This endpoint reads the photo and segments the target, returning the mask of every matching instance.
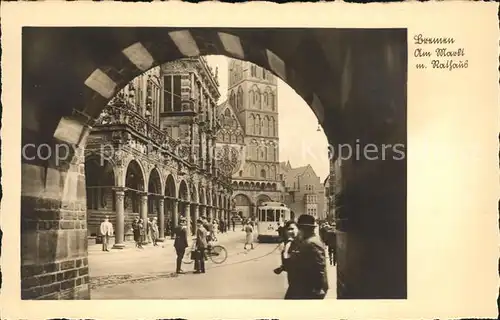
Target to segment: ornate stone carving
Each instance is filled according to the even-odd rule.
[[[241,154],[236,148],[228,146],[229,145],[225,145],[221,147],[217,147],[216,152],[216,156],[218,168],[220,168],[223,175],[226,176],[231,176],[237,172],[241,165]]]

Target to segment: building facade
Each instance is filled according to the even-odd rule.
[[[340,205],[338,200],[342,187],[341,170],[342,166],[342,162],[340,158],[330,160],[330,171],[329,175],[325,181],[325,191],[327,202],[327,213],[329,218],[334,220],[337,224],[339,219],[341,221],[341,217],[337,216],[337,212],[336,212]]]
[[[319,177],[310,165],[294,168],[292,168],[289,162],[282,162],[280,165],[280,169],[282,173],[285,185],[286,194],[284,202],[288,205],[293,213],[293,217],[296,218],[303,214],[308,214],[312,215],[317,219],[326,219],[325,206],[325,191],[324,186]]]
[[[232,158],[220,167],[226,168],[226,173],[232,176],[233,208],[241,217],[256,217],[256,206],[265,201],[282,201],[283,187],[279,171],[279,133],[277,91],[277,78],[268,71],[251,63],[230,58],[228,65],[228,100],[219,105],[217,112],[221,128],[218,132],[217,142],[220,158]]]
[[[215,142],[217,131],[217,102],[219,96],[217,77],[203,58],[187,58],[156,67],[139,76],[125,86],[110,102],[100,116],[89,137],[85,155],[87,206],[87,227],[89,236],[98,235],[99,224],[107,214],[115,228],[115,247],[123,247],[125,240],[132,238],[131,223],[136,216],[145,219],[157,217],[159,226],[160,240],[177,225],[181,216],[189,219],[188,227],[191,233],[195,232],[197,218],[202,215],[228,220],[231,201],[231,180],[217,166],[215,155]]]

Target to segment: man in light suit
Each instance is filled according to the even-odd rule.
[[[100,232],[102,236],[102,251],[106,251],[109,252],[108,248],[109,238],[109,237],[113,235],[113,226],[109,221],[109,220],[108,216],[105,216],[105,220],[101,223],[100,228]]]

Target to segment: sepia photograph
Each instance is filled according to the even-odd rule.
[[[498,4],[483,2],[412,2],[385,4],[310,3],[281,4],[255,1],[239,4],[208,2],[193,4],[176,1],[144,3],[102,2],[34,2],[7,2],[1,6],[2,71],[0,229],[0,302],[2,319],[207,319],[278,320],[313,319],[491,319],[499,315],[499,139]]]
[[[407,29],[258,28],[37,27],[24,27],[22,37],[22,152],[21,243],[21,299],[405,299],[407,295],[406,216],[406,131]]]

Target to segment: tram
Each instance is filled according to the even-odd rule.
[[[279,236],[278,231],[279,226],[284,226],[285,222],[291,219],[291,212],[289,208],[284,204],[279,202],[264,202],[259,206],[257,208],[257,230],[258,234],[257,238],[259,242],[264,242],[268,241],[279,240]]]

